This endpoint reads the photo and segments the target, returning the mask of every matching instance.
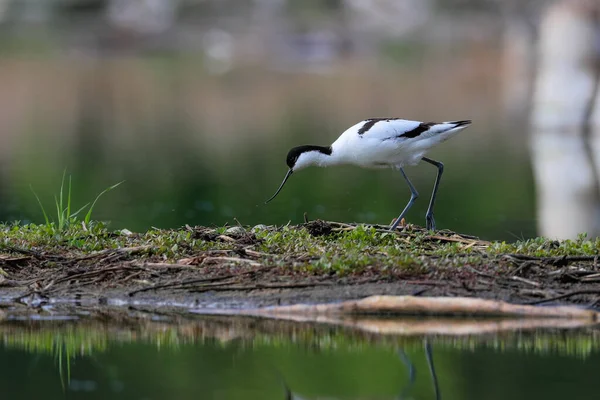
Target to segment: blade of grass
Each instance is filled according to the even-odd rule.
[[[88,211],[85,217],[84,221],[86,225],[88,225],[91,218],[92,212],[96,203],[102,195],[114,189],[123,183],[125,181],[121,181],[121,182],[115,184],[107,188],[100,193],[93,202]]]
[[[91,204],[88,202],[77,211],[70,216],[72,218],[74,218],[86,208]]]
[[[50,227],[50,222],[44,207],[43,206],[37,194],[34,190],[32,186],[30,184],[30,189],[34,195],[42,211],[47,227]]]
[[[55,204],[57,212],[57,218],[58,230],[61,231],[62,231],[62,227],[63,221],[62,213],[60,207],[59,200],[55,194],[54,198],[55,200]]]
[[[69,221],[67,222],[70,222],[72,216],[71,215],[71,195],[72,181],[72,177],[70,174],[69,176],[68,190],[67,203],[67,212],[66,214]]]
[[[59,196],[59,202],[58,206],[59,210],[59,231],[62,231],[64,227],[65,223],[65,217],[63,205],[64,205],[63,198],[64,189],[64,185],[66,173],[66,169],[65,169],[62,176],[60,189]]]

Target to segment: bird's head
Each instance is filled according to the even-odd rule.
[[[277,196],[292,173],[310,166],[324,166],[326,163],[326,158],[332,154],[332,148],[330,147],[317,146],[313,145],[302,145],[304,146],[293,147],[288,153],[286,160],[289,169],[280,186],[274,195],[264,203],[268,203]]]
[[[288,153],[286,160],[286,162],[290,170],[297,171],[310,166],[322,166],[325,164],[326,160],[332,153],[331,147],[327,147],[311,145],[302,145],[304,146],[293,147]]]

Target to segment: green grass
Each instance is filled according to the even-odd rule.
[[[493,242],[488,251],[493,254],[512,253],[521,254],[538,257],[555,257],[567,255],[586,255],[590,256],[599,254],[600,248],[600,238],[587,238],[587,234],[580,234],[576,240],[566,240],[562,241],[552,240],[542,237],[535,238],[527,240],[521,240],[513,243],[499,242]]]
[[[540,257],[553,257],[569,255],[596,255],[600,249],[600,238],[589,239],[583,235],[576,240],[555,241],[543,238],[538,238],[511,243],[501,242],[477,242],[475,247],[468,242],[460,243],[437,240],[432,233],[409,228],[406,237],[379,231],[369,226],[359,226],[351,230],[335,232],[321,236],[314,236],[303,226],[270,227],[264,226],[242,228],[241,233],[230,234],[234,241],[215,239],[219,234],[226,234],[228,227],[163,230],[154,229],[141,233],[133,233],[109,230],[106,225],[95,221],[91,230],[83,224],[68,223],[62,227],[61,235],[50,234],[47,225],[0,224],[0,247],[15,247],[51,254],[78,256],[107,249],[144,246],[148,249],[136,256],[142,259],[158,259],[162,262],[175,262],[181,258],[192,257],[208,250],[230,250],[249,248],[265,255],[257,261],[272,265],[314,273],[332,273],[343,275],[363,272],[372,268],[381,273],[392,271],[421,272],[430,267],[441,268],[460,267],[464,265],[491,268],[496,267],[501,256],[507,254],[518,254]]]
[[[35,197],[44,217],[46,229],[50,232],[55,233],[62,233],[70,226],[81,223],[85,226],[90,226],[92,213],[96,204],[101,196],[119,186],[123,181],[108,187],[98,194],[91,204],[87,203],[74,212],[72,212],[72,178],[69,174],[68,181],[68,187],[65,188],[66,169],[62,177],[59,193],[54,196],[54,200],[56,211],[56,219],[52,220],[49,216],[39,197],[32,187],[30,187],[32,192]],[[82,221],[77,217],[87,208],[88,210]]]

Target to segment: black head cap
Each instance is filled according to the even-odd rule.
[[[294,167],[299,156],[304,153],[312,151],[317,151],[324,154],[328,155],[332,155],[332,150],[331,146],[325,147],[321,146],[309,145],[302,145],[304,146],[293,147],[288,153],[286,160],[287,165],[291,170]]]

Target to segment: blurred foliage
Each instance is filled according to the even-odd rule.
[[[325,39],[306,39],[303,28],[286,19],[274,30],[266,29],[260,18],[252,19],[253,1],[232,8],[233,1],[179,1],[178,21],[191,32],[185,41],[166,30],[164,40],[152,35],[148,42],[127,31],[105,34],[107,1],[57,1],[42,6],[34,2],[8,2],[11,16],[0,27],[10,34],[0,37],[1,84],[7,86],[8,97],[0,97],[8,116],[1,119],[0,221],[41,222],[43,217],[28,188],[32,184],[41,199],[53,192],[62,171],[67,168],[79,184],[73,188],[73,201],[77,204],[95,196],[99,189],[123,180],[128,181],[96,208],[96,219],[112,221],[112,227],[141,231],[151,227],[170,228],[185,225],[224,225],[235,218],[247,225],[299,223],[306,211],[309,218],[387,224],[400,213],[410,195],[399,173],[392,171],[368,171],[350,167],[307,170],[293,177],[278,199],[266,206],[262,203],[273,192],[285,171],[285,156],[289,148],[304,143],[330,144],[344,129],[367,117],[394,116],[423,120],[472,118],[476,123],[460,136],[432,151],[431,156],[447,164],[436,207],[437,226],[497,240],[535,237],[534,192],[523,132],[514,132],[497,114],[495,84],[484,71],[489,55],[479,58],[476,49],[459,40],[440,46],[419,41],[427,32],[399,37],[354,31],[346,12],[336,14],[336,9],[351,3],[336,1],[286,2],[286,12],[300,17],[307,9],[337,16],[320,27],[306,28],[313,33],[326,32]],[[422,195],[406,219],[421,226],[435,173],[427,164],[406,170]],[[57,22],[55,33],[39,34],[45,24],[27,30],[31,35],[16,34],[17,18],[41,6]],[[36,40],[48,49],[54,41],[60,50],[45,53],[33,46],[30,59],[9,52]],[[83,29],[81,36],[65,34],[76,27]],[[244,20],[259,30],[235,30],[248,27]],[[161,51],[172,47],[191,51]],[[235,13],[241,20],[224,18]],[[452,49],[438,54],[431,49]],[[91,15],[99,20],[89,26]],[[201,23],[189,23],[197,16]],[[58,6],[62,11],[47,11]]]

